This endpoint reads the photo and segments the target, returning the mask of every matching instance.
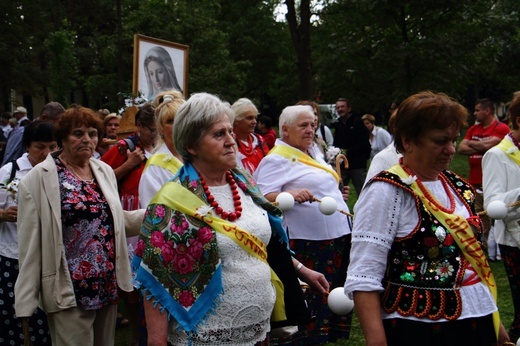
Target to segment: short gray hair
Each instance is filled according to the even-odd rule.
[[[258,115],[258,110],[254,104],[250,99],[244,98],[239,98],[231,107],[231,108],[235,114],[235,120],[242,120],[243,116],[243,114],[250,110],[254,110]]]
[[[216,96],[208,93],[195,93],[180,107],[175,116],[173,127],[173,141],[176,149],[185,162],[191,162],[192,158],[188,150],[196,147],[201,140],[205,133],[218,119],[222,115],[227,115],[231,124],[234,122],[234,114],[230,107]]]
[[[300,114],[309,114],[313,116],[313,120],[315,115],[312,107],[308,105],[296,105],[294,106],[289,106],[284,108],[279,118],[279,128],[280,136],[283,141],[284,137],[282,127],[283,125],[290,126],[294,123]]]

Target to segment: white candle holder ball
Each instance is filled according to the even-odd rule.
[[[276,198],[276,202],[278,206],[279,209],[283,211],[287,211],[293,208],[295,203],[294,197],[289,193],[287,192],[281,192]]]
[[[335,199],[331,197],[323,197],[320,202],[319,205],[319,211],[325,215],[330,215],[337,211],[337,203]]]
[[[330,309],[334,314],[339,315],[345,315],[349,313],[353,310],[354,306],[354,302],[349,297],[345,295],[343,287],[337,287],[330,292],[328,296],[327,302]]]
[[[493,219],[501,219],[505,218],[508,212],[508,208],[504,202],[502,201],[496,200],[491,202],[490,202],[486,210],[489,217]]]

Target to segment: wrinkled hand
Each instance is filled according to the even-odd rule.
[[[4,216],[5,221],[14,222],[18,221],[17,220],[17,206],[10,206],[9,208],[5,209],[4,213],[3,217]]]
[[[306,189],[303,189],[299,190],[289,190],[284,192],[290,193],[293,196],[295,201],[301,204],[301,203],[308,202],[312,202],[314,197],[312,193],[308,190]]]
[[[138,165],[143,161],[145,160],[145,155],[143,151],[139,148],[136,148],[132,153],[128,148],[127,151],[127,160],[128,164],[132,167],[134,167]]]
[[[330,289],[329,283],[323,274],[305,267],[302,267],[298,274],[301,280],[308,284],[313,290],[321,294],[326,295],[329,291],[329,287]]]

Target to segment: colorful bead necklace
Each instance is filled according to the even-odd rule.
[[[222,218],[232,222],[240,218],[242,210],[241,202],[241,198],[238,191],[238,187],[230,171],[226,171],[226,180],[230,187],[232,193],[235,210],[234,212],[228,212],[224,211],[211,193],[207,184],[201,174],[199,172],[200,181],[207,198],[208,203],[214,208],[216,214]]]

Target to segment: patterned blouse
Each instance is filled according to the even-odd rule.
[[[87,310],[96,310],[108,305],[117,304],[118,300],[115,266],[115,244],[113,220],[108,204],[101,190],[96,181],[84,181],[76,177],[74,173],[67,169],[60,160],[55,159],[60,185],[60,190],[63,239],[65,250],[78,307]]]

